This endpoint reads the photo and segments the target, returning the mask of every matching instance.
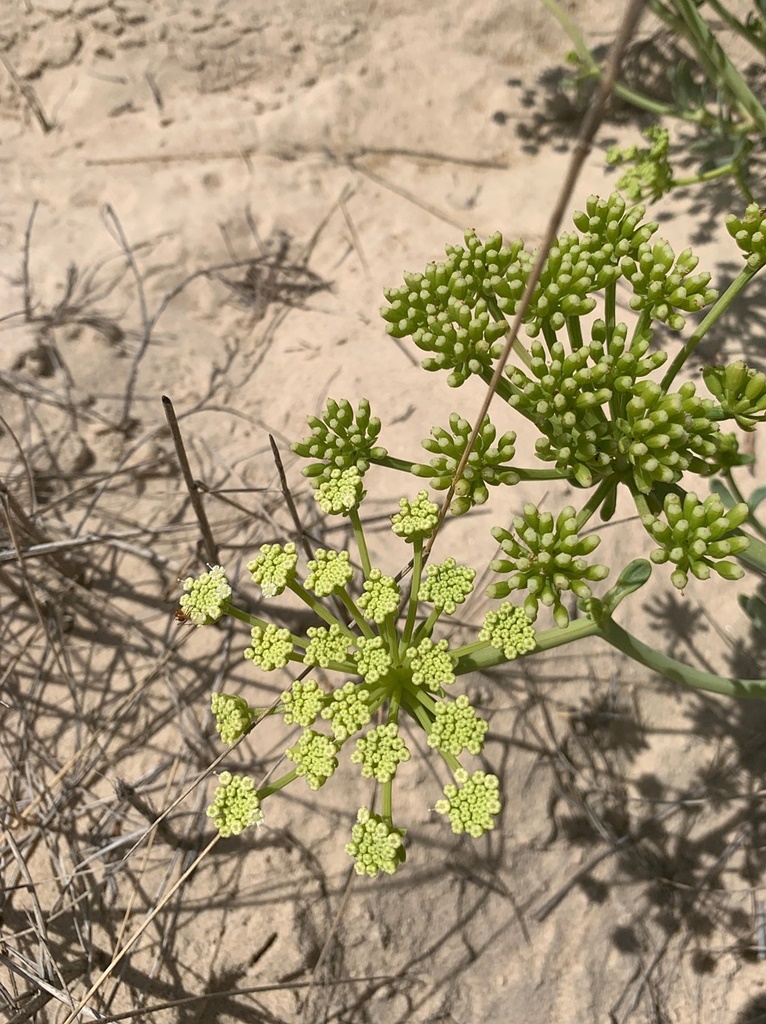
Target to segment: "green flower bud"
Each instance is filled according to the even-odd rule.
[[[355,861],[354,868],[357,875],[366,875],[373,878],[382,872],[392,875],[405,859],[403,840],[406,830],[394,828],[392,824],[381,816],[374,814],[366,808],[361,808],[357,815],[357,822],[352,829],[352,841],[346,845],[345,850]]]
[[[535,632],[530,618],[524,609],[515,607],[507,601],[496,610],[488,612],[479,633],[479,639],[490,644],[494,648],[503,652],[506,659],[512,660],[535,649]]]
[[[370,692],[368,688],[356,685],[351,681],[347,681],[343,687],[333,692],[329,703],[321,710],[321,717],[331,722],[335,739],[340,743],[344,742],[349,736],[361,730],[371,720],[371,713],[369,707]]]
[[[256,626],[251,629],[251,646],[245,650],[244,657],[266,671],[285,667],[293,650],[293,644],[289,630],[285,628],[279,628],[270,624],[264,629]]]
[[[297,774],[304,777],[312,790],[318,790],[334,772],[338,765],[337,754],[340,748],[338,744],[328,737],[311,729],[305,729],[294,746],[286,750],[286,756],[295,763]]]
[[[466,833],[476,839],[495,826],[494,817],[501,812],[501,803],[499,797],[499,781],[497,777],[479,770],[469,777],[467,772],[461,770],[454,775],[459,785],[450,784],[444,787],[445,798],[436,802],[435,809],[438,813],[449,817],[453,833],[458,834]]]
[[[268,598],[280,595],[295,578],[298,557],[296,553],[296,545],[291,542],[283,546],[276,544],[265,544],[260,547],[260,555],[246,565],[251,575],[254,583],[260,585],[263,596]]]
[[[257,709],[252,709],[243,697],[213,692],[211,699],[211,709],[216,721],[216,728],[223,742],[229,745],[233,744],[249,730],[258,712]]]
[[[305,581],[306,589],[314,592],[317,597],[323,598],[339,592],[349,583],[353,576],[353,568],[350,563],[350,556],[348,551],[327,551],[320,548],[315,553],[314,559],[310,560],[307,566],[309,573]]]
[[[253,779],[247,776],[236,775],[224,770],[219,776],[219,782],[215,792],[213,802],[207,809],[207,816],[212,819],[221,836],[225,838],[234,835],[239,835],[246,827],[259,824],[264,820]]]
[[[231,597],[232,591],[222,567],[217,564],[197,578],[189,577],[184,581],[184,593],[180,599],[180,607],[187,619],[199,627],[216,622],[227,610],[228,599]]]
[[[392,722],[369,731],[365,736],[358,739],[350,758],[352,763],[362,765],[362,775],[366,778],[374,778],[380,783],[387,783],[394,777],[399,764],[410,760],[410,752],[398,734],[398,726]]]
[[[453,702],[439,702],[435,709],[435,718],[431,731],[428,736],[428,745],[437,750],[458,756],[465,750],[477,757],[481,752],[488,727],[488,723],[477,717],[475,710],[469,703],[467,696],[461,695]]]
[[[394,615],[398,612],[401,593],[399,586],[392,577],[383,575],[380,569],[372,569],[363,585],[364,592],[358,599],[356,603],[367,619],[381,625],[388,616]]]
[[[306,728],[314,724],[324,705],[326,695],[315,680],[307,679],[305,681],[299,680],[294,681],[289,690],[281,693],[284,720],[287,725],[296,724]]]

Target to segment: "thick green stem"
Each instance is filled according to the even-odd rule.
[[[491,646],[488,642],[479,641],[473,644],[462,646],[452,653],[456,656],[455,675],[461,675],[470,672],[484,670],[504,664],[510,661],[501,651]],[[598,627],[590,615],[571,621],[566,628],[555,628],[536,635],[536,648],[531,653],[549,650],[597,634]]]
[[[583,348],[583,338],[580,317],[571,316],[566,318],[566,326],[572,352]]]
[[[263,800],[270,795],[281,790],[288,785],[298,777],[297,767],[271,783],[257,790],[256,794],[259,800]]]
[[[319,602],[315,596],[295,580],[287,584],[288,588],[292,592],[304,602],[315,614],[329,625],[339,625],[350,637],[352,635],[342,622]]]
[[[596,634],[632,659],[673,681],[691,688],[733,697],[746,698],[766,698],[766,680],[754,680],[730,678],[692,668],[650,647],[617,625],[611,617],[606,614],[599,616]]]
[[[366,621],[348,592],[344,588],[336,594],[340,599],[352,618],[359,628],[363,635],[369,639],[374,637],[375,633]],[[354,636],[354,634],[349,635]]]
[[[577,532],[579,533],[592,516],[602,504],[611,491],[617,486],[618,482],[617,478],[611,475],[600,482],[596,488],[577,515]]]

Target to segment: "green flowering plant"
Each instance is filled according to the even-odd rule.
[[[519,464],[513,431],[499,437],[487,414],[475,428],[457,411],[421,444],[433,457],[429,464],[393,455],[378,443],[382,428],[368,401],[328,400],[323,416],[309,418],[310,435],[295,444],[322,513],[348,519],[355,550],[316,549],[302,564],[295,542],[263,545],[246,568],[264,600],[290,591],[317,620],[301,635],[239,606],[223,569],[218,565],[185,582],[181,609],[195,625],[213,626],[228,614],[251,629],[244,656],[256,672],[291,676],[272,709],[251,708],[245,696],[214,693],[211,705],[222,741],[231,744],[250,736],[262,716],[276,716],[295,731],[283,750],[293,768],[260,786],[224,773],[209,813],[225,836],[262,821],[266,799],[294,782],[318,791],[344,766],[376,784],[376,800],[358,810],[345,847],[360,875],[393,874],[405,860],[406,823],[400,820],[394,797],[413,755],[412,730],[420,730],[449,780],[431,806],[456,832],[476,839],[496,826],[502,807],[500,780],[488,770],[463,763],[482,754],[488,726],[459,684],[460,677],[595,635],[658,673],[692,687],[733,696],[766,697],[766,680],[731,679],[691,668],[638,640],[614,621],[619,604],[645,584],[656,565],[682,591],[691,578],[737,580],[747,568],[766,575],[766,532],[754,514],[764,489],[745,502],[732,474],[751,458],[741,453],[733,430],[754,431],[766,418],[766,376],[741,361],[705,368],[702,385],[676,379],[697,346],[755,274],[766,265],[766,213],[753,206],[725,224],[744,257],[744,268],[719,296],[690,249],[676,256],[643,209],[615,193],[605,199],[592,196],[551,248],[521,318],[529,342],[516,341],[497,384],[497,364],[537,258],[520,240],[505,244],[499,233],[482,241],[470,230],[463,246],[448,245],[445,258],[387,291],[382,316],[392,337],[412,340],[428,373],[444,372],[452,389],[477,376],[538,434],[533,450],[540,466]],[[450,622],[473,591],[478,570],[450,555],[437,563],[429,555],[445,514],[426,489],[401,500],[391,515],[391,533],[404,544],[396,564],[405,570],[372,565],[362,518],[366,472],[374,465],[426,480],[434,493],[448,491],[447,509],[458,517],[494,500],[503,522],[490,530],[500,549],[488,567],[495,577],[484,593],[495,602],[466,643],[452,647]],[[649,555],[628,561],[607,590],[610,568],[592,558],[601,541],[594,527],[613,518],[620,492],[633,501]],[[521,482],[566,485],[569,502],[553,510],[515,500],[511,490]],[[618,320],[617,287],[627,290],[633,324]],[[687,486],[693,476],[713,481],[705,498]],[[745,606],[752,619],[765,617],[760,604]],[[698,318],[684,339],[689,316]]]

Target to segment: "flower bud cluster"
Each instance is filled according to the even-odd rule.
[[[649,148],[641,148],[637,145],[626,147],[613,146],[607,152],[606,159],[608,164],[615,166],[632,164],[617,182],[617,187],[633,201],[646,199],[655,202],[672,189],[674,174],[668,158],[670,136],[668,130],[658,125],[651,125],[642,134],[651,144]]]
[[[618,437],[617,450],[629,465],[637,488],[644,494],[649,494],[657,483],[670,484],[677,482],[686,470],[705,475],[717,467],[716,458],[719,452],[720,438],[718,424],[708,416],[715,403],[711,400],[697,397],[694,383],[686,381],[676,393],[666,394],[654,381],[641,381],[635,385],[631,399],[626,404],[624,417],[618,417],[615,424]]]
[[[518,482],[519,476],[508,464],[514,458],[516,435],[511,431],[506,433],[494,444],[497,434],[496,428],[490,423],[489,417],[485,417],[460,478],[456,484],[450,509],[454,515],[463,514],[475,505],[485,504],[489,496],[488,486],[502,484],[512,485]],[[422,448],[434,455],[429,465],[414,466],[412,471],[416,476],[429,477],[429,483],[436,490],[447,490],[455,479],[458,466],[468,444],[472,430],[471,424],[454,412],[449,419],[450,431],[434,426],[431,431],[432,438],[421,441]]]
[[[321,712],[321,717],[331,722],[335,739],[340,743],[344,742],[349,736],[361,730],[371,720],[371,712],[369,706],[370,692],[368,687],[355,685],[352,681],[347,681],[344,686],[334,691],[329,701]]]
[[[429,538],[437,526],[439,514],[439,506],[430,500],[426,491],[420,490],[414,502],[402,497],[399,502],[399,512],[392,515],[391,520],[393,533],[403,539],[408,543],[412,543]]]
[[[477,717],[475,710],[470,704],[467,696],[463,693],[453,702],[440,702],[436,704],[434,721],[428,737],[428,745],[432,748],[458,756],[465,750],[475,756],[480,754],[484,743],[484,739],[489,727],[487,722]]]
[[[358,673],[362,676],[367,683],[374,684],[381,680],[388,672],[392,664],[392,658],[384,639],[380,636],[369,638],[362,636],[355,639],[356,649],[353,656],[356,663]]]
[[[374,778],[380,783],[387,783],[394,777],[399,764],[410,760],[410,753],[405,744],[398,734],[398,726],[393,722],[370,730],[365,736],[358,739],[350,759],[352,763],[361,765],[363,778]]]
[[[432,693],[443,694],[443,686],[450,685],[455,682],[454,661],[449,652],[447,639],[443,639],[436,643],[426,636],[416,647],[409,648],[406,652],[406,657],[412,671],[412,684],[420,686]]]
[[[325,514],[340,514],[345,515],[358,507],[365,495],[361,473],[356,466],[344,470],[336,469],[329,470],[314,491],[314,497],[320,507]]]
[[[752,431],[757,423],[766,422],[766,374],[749,367],[741,360],[725,366],[711,366],[703,369],[703,378],[711,394],[717,399],[726,415],[734,418],[738,426],[747,431]]]
[[[215,718],[217,730],[223,742],[231,746],[246,733],[252,724],[256,713],[256,709],[251,709],[246,700],[240,696],[214,692],[211,697],[211,710]]]
[[[738,564],[724,560],[745,550],[750,542],[746,537],[735,532],[748,516],[748,504],[740,503],[726,511],[718,495],[711,495],[700,501],[695,493],[689,492],[682,498],[673,492],[667,495],[664,502],[664,517],[646,516],[642,518],[643,524],[660,546],[649,555],[656,564],[672,563],[676,567],[671,576],[672,584],[681,590],[687,585],[689,573],[701,580],[708,579],[713,571],[728,581],[742,578],[744,571]]]
[[[348,551],[329,551],[320,548],[315,551],[314,558],[308,561],[307,566],[309,571],[304,584],[307,590],[312,591],[318,598],[327,597],[340,591],[349,583],[353,576],[353,568],[350,563],[350,555]]]
[[[188,620],[199,626],[211,624],[219,619],[226,611],[226,606],[232,592],[223,568],[217,564],[198,577],[189,577],[183,582],[185,592],[179,602],[181,610]]]
[[[310,436],[292,446],[294,452],[304,458],[318,460],[304,469],[304,476],[321,480],[327,479],[330,470],[356,468],[362,476],[369,468],[371,462],[378,461],[387,455],[386,449],[376,445],[381,426],[380,419],[371,416],[368,399],[361,399],[355,414],[350,403],[344,399],[337,401],[328,398],[322,418],[310,416],[308,422],[312,432]]]
[[[621,262],[622,273],[632,286],[634,293],[630,300],[630,307],[638,311],[647,310],[652,318],[667,324],[672,330],[681,331],[685,324],[685,319],[679,310],[689,313],[697,312],[716,300],[718,294],[716,290],[708,287],[711,277],[709,272],[692,275],[699,261],[690,248],[685,250],[676,259],[672,248],[667,241],[661,239],[651,244],[647,242],[639,246],[635,257],[626,257]]]
[[[291,542],[283,546],[278,544],[265,544],[260,547],[260,554],[246,565],[253,582],[260,586],[263,596],[268,598],[280,595],[295,578],[298,558],[295,543]]]
[[[307,727],[302,733],[297,743],[286,751],[286,756],[295,763],[297,774],[304,777],[312,790],[318,790],[334,772],[338,765],[337,756],[340,746],[330,738]]]
[[[399,586],[391,576],[384,575],[380,569],[372,568],[369,573],[363,585],[364,593],[357,599],[356,603],[367,619],[379,625],[383,623],[387,617],[392,616],[398,611],[401,594]]]
[[[479,838],[484,832],[495,828],[494,817],[501,812],[501,803],[499,797],[499,781],[496,776],[478,770],[469,777],[467,772],[460,770],[455,775],[457,785],[451,784],[444,787],[445,799],[439,800],[435,805],[435,810],[449,818],[453,833],[458,834],[466,833],[473,838]]]
[[[457,564],[454,558],[450,556],[442,563],[429,563],[420,588],[419,599],[423,602],[433,604],[438,611],[453,616],[458,605],[462,604],[473,591],[473,584],[476,574],[475,569]]]
[[[725,221],[727,230],[734,239],[737,245],[746,257],[748,266],[754,269],[761,267],[766,263],[766,211],[756,203],[751,203],[746,209],[744,218],[740,219],[734,215],[727,216]]]
[[[222,771],[219,776],[219,782],[214,794],[213,802],[207,809],[207,816],[212,819],[221,836],[225,838],[234,835],[238,835],[246,828],[264,821],[253,779],[248,776],[234,775],[228,771]]]
[[[447,246],[447,262],[428,264],[424,275],[404,274],[405,286],[384,292],[389,305],[381,310],[389,334],[396,338],[411,336],[415,345],[429,355],[421,363],[426,370],[449,370],[448,385],[459,387],[470,375],[490,371],[503,346],[501,340],[508,330],[507,322],[491,318],[484,286],[485,279],[494,277],[505,282],[517,302],[522,293],[531,265],[520,241],[508,248],[502,246],[502,237],[498,232],[482,243],[472,230],[465,234],[466,247]]]
[[[354,869],[357,874],[375,878],[381,871],[392,875],[406,858],[402,839],[407,830],[395,828],[389,821],[365,808],[358,811],[356,824],[352,827],[352,841],[346,844],[345,850],[355,860]]]
[[[285,724],[289,725],[294,724],[307,728],[314,724],[326,701],[326,695],[314,679],[295,680],[289,690],[282,692],[280,697],[283,709],[283,716]]]
[[[336,623],[327,628],[323,627],[308,627],[306,631],[309,641],[304,654],[303,663],[309,666],[317,665],[323,668],[328,668],[333,662],[342,663],[347,660],[350,643],[349,634]]]
[[[588,583],[604,579],[609,572],[606,566],[587,563],[586,558],[601,542],[594,534],[579,538],[575,508],[566,506],[554,521],[552,513],[540,512],[534,504],[526,503],[523,515],[513,519],[513,531],[495,527],[492,534],[508,557],[491,561],[491,568],[496,572],[510,574],[507,580],[490,586],[487,591],[488,596],[502,599],[515,590],[529,592],[524,604],[525,614],[533,621],[537,618],[539,603],[551,608],[558,627],[566,628],[570,616],[561,601],[561,593],[570,590],[581,600],[592,596]]]
[[[268,624],[265,629],[257,626],[251,629],[251,646],[244,650],[244,657],[255,665],[266,671],[272,671],[286,666],[293,651],[293,643],[289,630],[285,628],[279,628],[272,624]]]
[[[489,611],[485,617],[483,625],[479,633],[479,640],[486,642],[496,649],[502,651],[505,658],[510,660],[534,650],[536,646],[535,633],[531,620],[523,608],[514,606],[509,602],[504,602],[498,609]]]

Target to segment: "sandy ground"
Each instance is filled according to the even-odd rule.
[[[257,546],[292,533],[266,435],[276,438],[301,512],[313,516],[298,463],[288,449],[327,396],[371,399],[392,454],[415,458],[418,440],[455,408],[470,418],[482,399],[478,385],[451,392],[387,337],[377,313],[383,289],[436,257],[468,227],[539,241],[569,156],[577,119],[555,79],[569,44],[536,0],[252,4],[242,0],[7,0],[0,9],[0,151],[0,259],[2,480],[42,535],[3,531],[3,545],[94,538],[69,554],[0,564],[6,822],[0,975],[8,1003],[23,1007],[33,973],[78,999],[213,836],[203,813],[213,784],[199,780],[220,751],[206,707],[211,689],[240,686],[253,703],[272,700],[289,680],[279,672],[256,688],[242,661],[238,630],[190,631],[172,620],[179,578],[205,561],[165,424],[160,395],[173,398],[196,477],[220,495],[206,503],[228,569],[239,574]],[[106,1017],[187,997],[214,996],[131,1019],[169,1021],[517,1022],[521,1024],[648,1022],[754,1024],[766,1011],[755,924],[763,887],[763,709],[680,692],[604,647],[585,644],[468,682],[467,690],[491,719],[486,761],[504,782],[505,808],[499,829],[484,841],[457,840],[431,810],[441,785],[425,756],[407,764],[398,790],[409,832],[408,866],[392,879],[351,882],[343,844],[366,791],[347,766],[315,799],[295,786],[269,804],[268,827],[219,844],[168,901],[90,1004]],[[658,582],[625,613],[631,629],[692,662],[755,677],[751,638],[727,585],[689,586],[684,599]],[[728,279],[738,260],[717,212],[682,194],[662,209],[676,217],[662,229],[679,249],[692,240],[717,281]],[[383,527],[394,501],[412,485],[394,473],[369,475],[374,560],[396,572],[404,557]],[[478,566],[494,551],[488,528],[509,515],[502,495],[486,512],[444,529],[443,548]],[[573,204],[612,188],[603,171],[603,146],[638,132],[619,118],[604,125]],[[224,762],[263,775],[285,746],[278,731],[263,730]],[[594,46],[610,42],[621,4],[570,3]],[[757,351],[763,331],[740,312],[721,327],[716,352]],[[604,531],[604,561],[645,553],[639,534],[624,528]],[[55,997],[32,1019],[62,1021],[68,1011]],[[488,603],[479,596],[465,612],[466,623],[479,620]],[[170,815],[147,843],[146,828],[167,807]],[[514,491],[512,511],[539,490]],[[724,212],[740,201],[716,193]]]

